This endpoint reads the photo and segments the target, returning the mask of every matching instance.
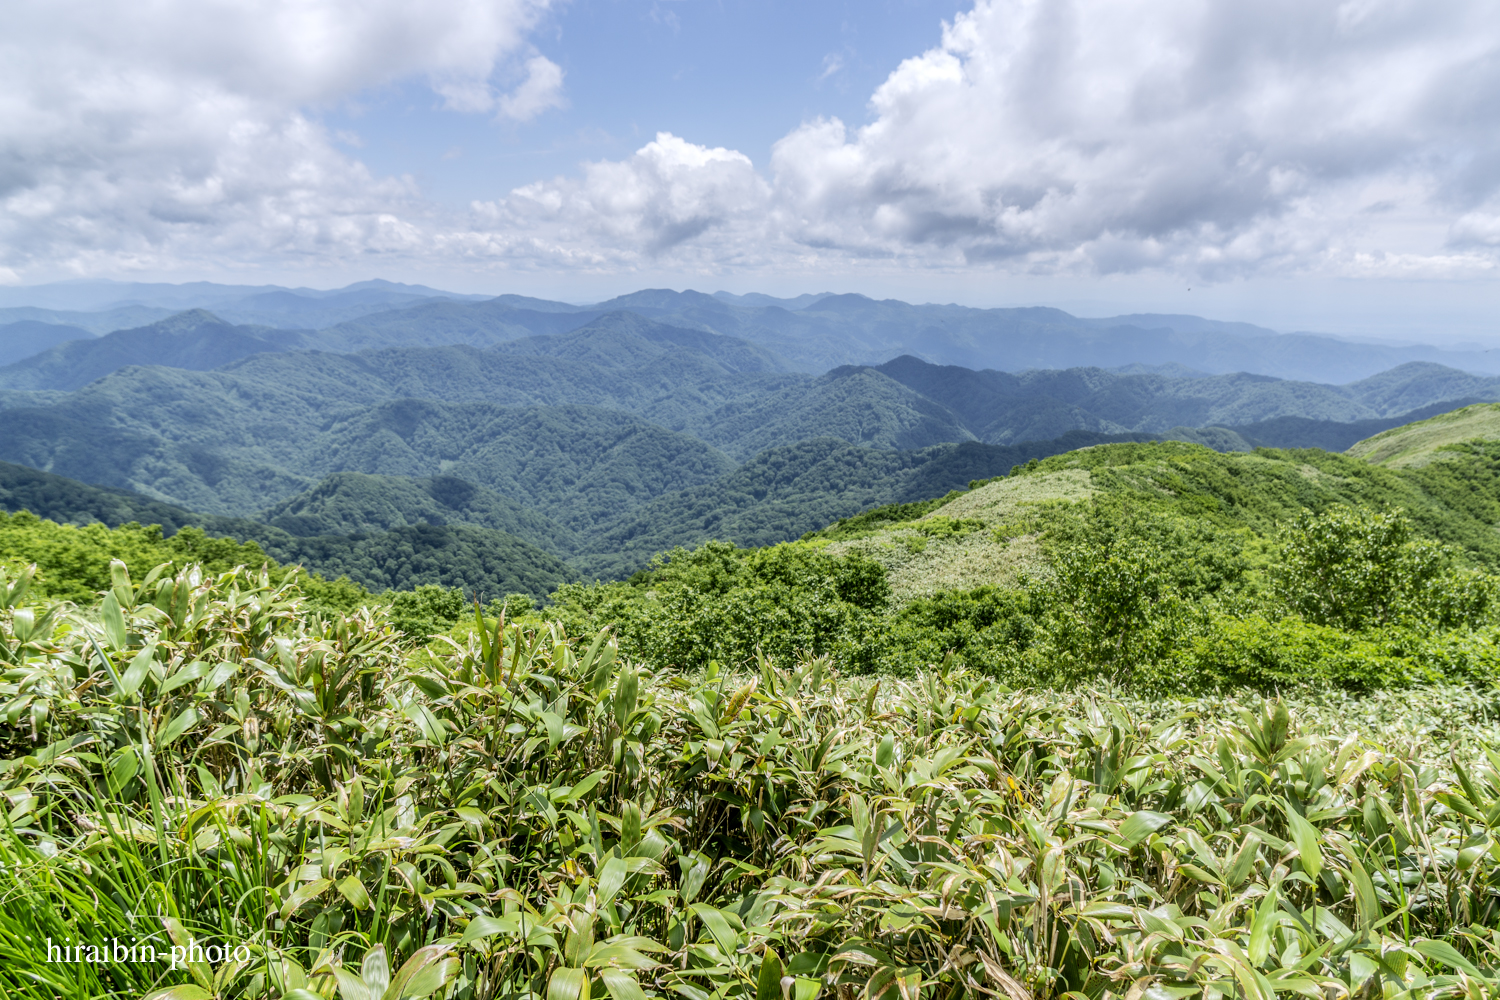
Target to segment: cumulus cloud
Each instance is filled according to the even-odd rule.
[[[537,252],[558,260],[580,251],[589,262],[628,261],[657,256],[695,243],[694,253],[728,259],[746,252],[742,244],[750,233],[759,232],[771,199],[771,188],[757,173],[748,157],[735,151],[692,144],[669,133],[661,133],[627,160],[586,163],[580,178],[558,178],[517,189],[504,201],[474,203],[477,240],[469,244],[496,252]]]
[[[526,122],[547,110],[564,107],[566,103],[563,93],[563,70],[556,64],[540,54],[531,56],[526,62],[526,75],[524,80],[512,93],[501,96],[498,103],[501,117]]]
[[[376,177],[341,150],[307,110],[344,100],[370,88],[413,77],[424,78],[450,109],[529,117],[558,102],[561,73],[533,53],[518,90],[507,95],[492,82],[508,61],[530,52],[525,39],[550,0],[432,0],[418,6],[401,0],[157,0],[143,5],[96,0],[12,0],[0,38],[0,266],[61,262],[86,272],[99,263],[149,266],[208,256],[242,260],[247,256],[407,251],[428,239],[425,207],[408,180]]]
[[[558,205],[547,239],[600,254],[674,251],[729,254],[822,259],[896,259],[946,267],[986,264],[1030,271],[1102,273],[1163,269],[1211,277],[1270,271],[1450,274],[1491,268],[1500,234],[1500,21],[1484,2],[1393,0],[1268,0],[1257,4],[1186,0],[982,0],[945,27],[941,46],[901,63],[870,99],[871,122],[855,128],[832,118],[806,122],[776,144],[764,184],[727,151],[712,151],[734,182],[707,182],[703,169],[657,170],[651,146],[627,161],[587,166],[583,177],[542,183],[518,191],[494,217],[543,221],[529,206]],[[643,206],[712,206],[659,212]]]
[[[797,238],[856,248],[948,248],[973,259],[1005,259],[1052,267],[1084,264],[1101,272],[1164,265],[1209,272],[1293,265],[1412,238],[1360,209],[1389,194],[1433,219],[1447,219],[1492,197],[1500,183],[1495,164],[1500,106],[1478,97],[1500,84],[1500,24],[1485,5],[1377,0],[1235,4],[1180,0],[984,0],[946,27],[942,46],[903,63],[873,95],[874,122],[852,132],[836,120],[807,123],[777,144],[771,170]]]
[[[1434,277],[1491,273],[1500,265],[1500,23],[1483,0],[982,0],[944,26],[941,45],[904,61],[872,95],[864,124],[819,117],[791,128],[759,170],[744,154],[663,132],[626,159],[598,162],[470,206],[466,216],[431,205],[408,179],[375,176],[316,121],[316,109],[399,79],[424,78],[448,108],[522,122],[564,105],[562,70],[526,41],[550,0],[162,0],[134,6],[95,0],[12,0],[0,40],[0,267],[23,273],[36,261],[64,261],[80,271],[212,259],[324,259],[369,254],[490,266],[673,267],[791,270],[826,265],[1001,269],[1029,273],[1101,274],[1158,270],[1209,278],[1271,273]]]

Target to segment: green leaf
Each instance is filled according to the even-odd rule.
[[[767,947],[758,975],[755,1000],[782,1000],[781,983],[783,976],[783,967],[780,958],[772,948]]]
[[[823,983],[821,979],[802,977],[797,977],[791,1000],[815,1000],[821,991]]]
[[[102,623],[106,639],[114,650],[123,651],[127,646],[127,632],[125,620],[118,601],[113,593],[105,595],[100,607]]]
[[[357,876],[352,874],[340,880],[336,885],[337,889],[350,904],[359,910],[368,910],[372,905],[372,900],[364,886]]]
[[[415,702],[405,706],[404,713],[417,727],[424,739],[436,745],[441,745],[446,742],[448,734],[444,723],[425,705]]]
[[[1172,821],[1172,817],[1164,814],[1147,810],[1141,810],[1131,814],[1120,826],[1119,833],[1127,848],[1132,848],[1140,843],[1149,835]]]
[[[181,667],[177,670],[161,684],[158,690],[160,695],[164,695],[182,686],[199,680],[213,669],[213,663],[205,661],[194,661]]]
[[[194,984],[183,984],[167,988],[156,990],[145,995],[142,1000],[214,1000],[213,994]]]
[[[513,927],[501,919],[486,915],[480,915],[469,922],[458,944],[462,947],[497,934],[516,932]]]
[[[1468,959],[1447,942],[1438,940],[1424,940],[1420,939],[1412,943],[1413,948],[1423,955],[1479,978],[1484,978],[1484,974]]]
[[[304,885],[293,892],[283,904],[280,914],[283,919],[287,918],[308,902],[320,895],[332,884],[332,879],[320,878]]]
[[[380,998],[384,996],[390,983],[390,968],[386,950],[384,944],[376,944],[367,951],[361,963],[360,976],[372,998]]]
[[[646,1000],[646,996],[633,975],[623,970],[612,968],[605,968],[600,970],[599,975],[610,995],[613,1000]]]
[[[1320,847],[1318,830],[1292,807],[1289,801],[1283,799],[1282,803],[1288,822],[1292,842],[1297,849],[1303,870],[1315,883],[1322,868],[1322,856]]]
[[[618,727],[623,730],[634,712],[637,704],[639,678],[637,672],[633,666],[627,663],[619,672],[613,702],[613,711]]]
[[[555,969],[548,984],[547,1000],[590,1000],[590,989],[587,973],[582,969],[563,966]]]
[[[627,876],[626,865],[622,859],[611,854],[600,868],[597,881],[597,900],[600,907],[608,906],[623,886]]]
[[[1248,949],[1248,956],[1252,965],[1258,967],[1264,963],[1269,953],[1273,931],[1280,924],[1277,902],[1277,891],[1273,885],[1263,899],[1261,904],[1253,913]]]
[[[331,971],[338,985],[338,990],[341,1000],[381,1000],[381,998],[373,994],[368,986],[362,978],[353,972],[340,966],[334,966]]]
[[[442,988],[457,975],[459,968],[457,959],[447,954],[450,946],[443,944],[434,944],[418,949],[403,965],[392,979],[389,987],[381,1000],[404,1000],[428,996]],[[586,993],[582,1000],[587,1000]]]
[[[734,931],[723,912],[707,904],[694,902],[689,909],[700,918],[722,952],[727,956],[735,955],[740,941],[740,935]]]
[[[163,916],[162,921],[164,928],[175,945],[187,949],[190,956],[194,939],[175,917]],[[206,961],[188,961],[185,966],[198,984],[206,990],[212,990],[212,971]]]
[[[188,731],[201,720],[196,708],[190,707],[181,712],[167,724],[165,728],[158,733],[157,740],[158,748],[164,748],[170,745]]]
[[[132,660],[130,664],[121,677],[121,693],[127,698],[133,698],[150,671],[154,661],[155,643],[151,643],[139,652]]]

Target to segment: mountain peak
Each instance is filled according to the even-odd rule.
[[[203,308],[194,308],[168,317],[141,329],[150,329],[161,333],[180,334],[195,332],[205,326],[230,326],[215,314]]]

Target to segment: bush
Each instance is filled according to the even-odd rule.
[[[1440,628],[1477,625],[1484,619],[1492,602],[1494,588],[1486,576],[1453,568],[1454,553],[1444,545],[1416,536],[1410,521],[1401,510],[1381,512],[1340,504],[1321,513],[1303,513],[1281,532],[1279,554],[1271,575],[1276,596],[1287,608],[1312,623],[1356,631],[1390,624],[1403,619]]]
[[[1140,669],[1170,658],[1188,629],[1194,601],[1232,597],[1242,586],[1246,569],[1242,532],[1218,529],[1210,522],[1185,518],[1119,502],[1097,501],[1078,507],[1057,508],[1050,514],[1046,538],[1055,578],[1033,585],[1032,599],[1045,635],[1036,655],[1040,680],[1068,684],[1084,678],[1105,678],[1125,684]]]
[[[954,661],[996,675],[1013,675],[1019,668],[1021,655],[1031,646],[1038,628],[1030,613],[1030,598],[1026,592],[985,587],[967,591],[946,591],[910,602],[881,630],[877,663],[882,673],[908,676],[952,657]]]
[[[1413,664],[1376,638],[1354,635],[1329,626],[1291,617],[1275,620],[1257,612],[1246,617],[1212,616],[1201,633],[1190,637],[1186,648],[1150,676],[1141,678],[1143,686],[1171,692],[1189,691],[1197,693],[1246,687],[1264,691],[1300,687],[1339,687],[1359,690],[1406,685],[1413,679]]]
[[[575,629],[594,631],[609,624],[615,626],[623,652],[663,666],[698,667],[712,660],[738,665],[754,660],[759,651],[788,663],[802,651],[815,656],[834,652],[857,670],[874,669],[877,621],[889,602],[890,590],[883,566],[859,555],[829,556],[816,544],[788,543],[761,549],[741,549],[724,542],[709,542],[695,550],[676,549],[624,584],[559,587],[549,612]]]

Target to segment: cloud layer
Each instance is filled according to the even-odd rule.
[[[945,29],[942,46],[904,62],[872,96],[872,122],[854,129],[835,119],[806,122],[775,145],[766,188],[747,177],[727,187],[717,166],[655,171],[656,147],[682,141],[664,136],[625,163],[591,165],[582,179],[533,185],[479,214],[509,210],[516,224],[532,221],[531,204],[568,205],[546,237],[561,248],[588,240],[623,257],[674,250],[673,232],[709,233],[708,243],[679,250],[687,258],[728,253],[795,260],[914,260],[939,267],[991,264],[1022,271],[1105,273],[1158,269],[1210,278],[1272,271],[1437,276],[1489,272],[1500,235],[1500,21],[1485,4],[1370,0],[1228,4],[1198,0],[982,0]],[[590,190],[628,176],[632,204],[694,205],[665,225],[661,213],[638,212]]]
[[[15,0],[7,5],[0,57],[0,263],[15,268],[63,264],[85,273],[97,267],[162,266],[211,258],[413,250],[427,243],[428,208],[403,178],[378,178],[341,150],[308,112],[398,80],[423,77],[450,108],[525,119],[559,102],[560,69],[529,49],[525,38],[549,0],[431,0],[418,6],[401,0],[160,0],[136,5],[93,0]],[[524,60],[522,82],[513,93],[497,92],[492,79],[511,60]]]
[[[1157,271],[1209,279],[1268,273],[1444,277],[1492,273],[1500,254],[1500,21],[1485,2],[1394,0],[982,0],[945,28],[941,46],[905,61],[872,96],[868,124],[815,119],[789,131],[760,170],[742,153],[663,133],[628,159],[584,164],[577,175],[540,181],[459,212],[435,207],[405,179],[376,177],[330,141],[306,110],[395,80],[421,75],[454,109],[525,121],[562,104],[561,71],[525,40],[547,0],[435,0],[416,9],[404,2],[169,0],[129,10],[100,2],[23,0],[0,48],[0,265],[65,260],[79,268],[246,253],[321,258],[373,253],[482,268],[577,267],[600,271],[906,267],[1081,274]],[[504,94],[493,83],[502,64],[517,82]]]

